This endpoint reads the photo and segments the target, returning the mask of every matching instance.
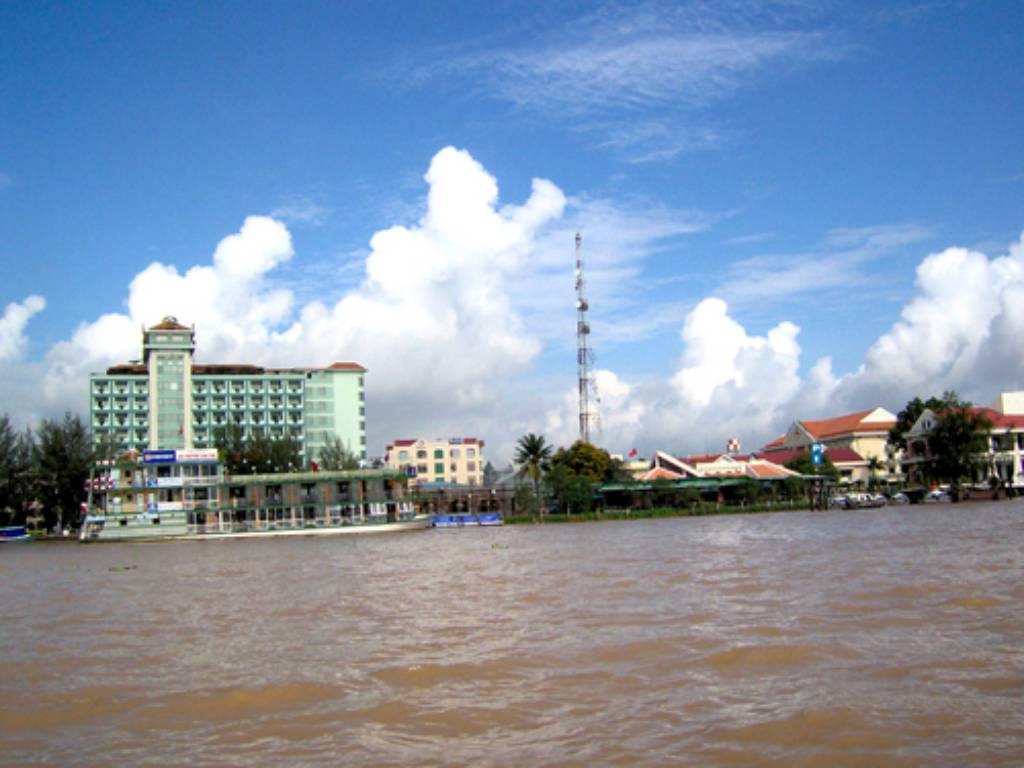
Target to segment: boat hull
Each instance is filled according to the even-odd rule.
[[[493,526],[499,526],[504,523],[499,512],[473,514],[469,513],[455,514],[436,514],[431,517],[430,526],[437,528],[447,528]]]
[[[105,533],[101,531],[95,536],[82,535],[82,541],[91,542],[104,541],[108,542],[202,541],[220,541],[224,540],[290,537],[314,537],[388,533],[426,529],[430,524],[429,516],[421,515],[409,520],[391,522],[336,526],[266,529],[241,531],[237,530],[190,532],[175,532],[151,535],[130,535],[120,536],[115,533]]]
[[[31,540],[24,526],[10,526],[0,528],[0,543],[12,543],[27,542]]]

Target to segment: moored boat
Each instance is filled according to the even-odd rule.
[[[31,536],[27,533],[25,526],[7,526],[5,527],[0,527],[0,543],[9,543],[26,542],[31,540]]]
[[[477,513],[437,514],[431,516],[430,527],[441,528],[464,527],[493,526],[499,526],[504,523],[500,513],[496,512],[482,512]]]
[[[243,475],[221,474],[215,449],[151,451],[112,462],[98,462],[88,483],[89,493],[80,539],[84,541],[121,540],[181,540],[333,535],[426,529],[431,517],[417,514],[413,499],[407,493],[405,474],[392,470],[370,469]]]

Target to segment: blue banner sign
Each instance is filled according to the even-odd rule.
[[[146,464],[157,464],[174,463],[176,460],[176,450],[145,450],[143,453],[143,462]]]
[[[824,451],[824,446],[820,443],[816,443],[811,446],[811,457],[813,465],[819,465],[823,463]]]

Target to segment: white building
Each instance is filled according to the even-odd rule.
[[[1003,486],[1009,484],[1016,488],[1024,487],[1024,391],[1001,393],[989,407],[971,407],[971,411],[987,418],[992,424],[987,451],[979,457],[978,470],[973,480],[977,482],[985,482],[995,478]],[[938,415],[930,409],[925,409],[906,435],[907,449],[903,464],[912,482],[922,482],[920,467],[928,458],[927,438],[937,421]]]

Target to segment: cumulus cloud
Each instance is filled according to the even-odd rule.
[[[901,318],[868,349],[862,368],[843,382],[844,389],[859,397],[890,392],[906,396],[912,393],[936,394],[950,387],[986,403],[1001,389],[1024,387],[1024,359],[1020,354],[1020,340],[1024,334],[1024,236],[1002,256],[991,258],[979,252],[955,247],[927,256],[916,269],[918,294],[902,309]]]
[[[21,303],[12,302],[7,305],[3,315],[0,319],[0,363],[18,359],[22,356],[28,341],[24,331],[30,319],[45,308],[46,304],[45,299],[38,295],[30,295]]]

